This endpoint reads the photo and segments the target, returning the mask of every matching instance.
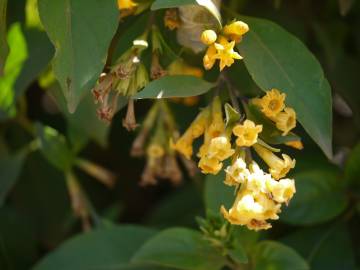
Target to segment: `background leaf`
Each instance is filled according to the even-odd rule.
[[[141,245],[145,241],[154,234],[153,230],[137,226],[110,226],[112,227],[100,229],[74,237],[63,244],[55,251],[51,253],[36,265],[32,270],[74,269],[121,269],[128,265],[130,258]],[[137,269],[147,269],[143,267]]]
[[[299,121],[307,132],[322,149],[328,158],[332,158],[332,106],[330,86],[324,75],[322,68],[316,59],[312,54],[297,38],[286,31],[279,26],[267,20],[247,17],[241,17],[242,20],[249,24],[250,32],[245,35],[243,40],[238,46],[239,51],[244,58],[244,62],[250,74],[262,90],[265,91],[276,88],[287,94],[287,98],[286,103],[295,109]]]
[[[355,264],[355,259],[346,225],[343,223],[334,223],[336,224],[301,229],[289,235],[282,239],[282,242],[294,248],[306,259],[313,270],[324,270],[322,269],[333,270],[344,269],[349,270],[356,269]]]
[[[252,260],[253,270],[266,270],[270,269],[283,270],[294,270],[292,269],[301,270],[305,270],[310,269],[306,262],[299,254],[289,247],[279,243],[272,241],[262,241],[256,246],[252,254],[253,255]]]
[[[304,171],[294,175],[293,177],[296,181],[296,193],[287,208],[284,208],[283,212],[280,217],[282,221],[298,225],[307,225],[319,223],[327,221],[339,215],[346,207],[348,203],[344,187],[344,183],[338,178],[338,174],[336,170],[317,170]]]
[[[205,93],[216,85],[208,82],[193,76],[181,75],[177,75],[175,76],[166,76],[159,79],[151,82],[140,92],[134,97],[135,99],[156,98],[186,97],[200,95]]]
[[[357,185],[355,186],[360,186],[360,143],[358,143],[352,151],[349,156],[347,162],[346,160],[345,169],[345,173],[346,181],[350,184]]]
[[[101,72],[105,64],[108,48],[111,40],[117,28],[118,22],[118,10],[115,1],[109,0],[104,1],[92,0],[39,0],[39,12],[41,20],[48,34],[56,49],[56,52],[53,64],[54,72],[62,88],[68,104],[69,111],[73,112],[84,93],[88,91],[93,87]]]
[[[0,0],[0,76],[3,76],[5,63],[6,58],[8,54],[8,47],[6,37],[6,24],[7,26],[6,21],[7,15],[6,17],[7,9],[7,0]]]
[[[177,269],[190,270],[220,270],[224,263],[224,259],[219,252],[209,245],[211,244],[203,239],[201,234],[192,230],[181,228],[173,228],[161,232],[149,240],[137,251],[132,260],[133,262],[146,263],[150,263],[162,266],[173,267]]]

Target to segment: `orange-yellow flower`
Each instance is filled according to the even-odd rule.
[[[280,91],[276,89],[271,89],[273,90],[268,91],[264,97],[262,97],[258,103],[261,107],[261,111],[268,117],[271,118],[275,117],[284,109],[285,105],[284,101],[285,101],[286,96],[284,93],[280,93]]]
[[[214,65],[216,61],[216,57],[217,51],[215,47],[215,45],[210,45],[207,50],[203,58],[203,65],[206,70],[210,70]]]
[[[279,130],[283,131],[282,135],[285,136],[294,128],[296,127],[296,115],[295,111],[291,108],[290,107],[286,107],[283,112],[278,113],[277,116],[272,119],[276,122],[276,126]]]
[[[226,66],[229,67],[234,63],[235,59],[243,59],[243,57],[238,53],[234,51],[235,41],[228,42],[225,38],[221,38],[223,39],[220,39],[220,43],[215,43],[214,45],[217,51],[215,57],[215,58],[220,60],[220,71],[222,71]]]
[[[231,23],[223,28],[223,33],[227,36],[232,40],[233,40],[237,43],[241,41],[242,36],[249,31],[249,26],[245,23],[241,21],[236,21],[232,23]]]
[[[245,120],[243,124],[241,126],[240,124],[236,125],[233,129],[233,133],[237,136],[236,144],[239,146],[245,146],[249,147],[256,143],[257,141],[258,135],[262,130],[262,125],[255,125],[255,123],[250,120]]]

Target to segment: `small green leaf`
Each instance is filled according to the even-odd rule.
[[[282,136],[282,132],[276,128],[276,125],[269,119],[258,109],[256,105],[252,104],[248,104],[245,109],[246,109],[247,117],[251,120],[255,122],[257,124],[261,124],[263,127],[263,129],[259,136],[263,140],[267,143],[272,144],[282,144],[286,142],[292,141],[296,141],[300,140],[300,136],[299,138],[296,134],[290,132],[287,136]]]
[[[10,48],[10,52],[6,60],[4,72],[4,76],[0,77],[0,118],[6,118],[14,116],[16,111],[15,104],[15,92],[14,87],[16,80],[20,73],[23,65],[28,55],[26,41],[22,31],[20,23],[14,23],[10,28],[8,34],[7,40]]]
[[[347,183],[355,185],[359,187],[360,187],[360,143],[358,143],[352,151],[349,156],[347,161],[345,165],[345,176]]]
[[[267,270],[271,269],[282,270],[306,270],[310,269],[306,261],[295,251],[293,249],[282,244],[274,241],[263,241],[257,244],[252,254],[252,270]]]
[[[205,195],[204,193],[206,209],[217,213],[220,211],[220,207],[223,205],[228,209],[231,205],[235,199],[234,188],[228,186],[224,184],[225,174],[223,170],[216,175],[207,175],[205,182]]]
[[[6,17],[7,9],[7,0],[0,0],[0,76],[3,76],[4,72],[5,62],[9,51],[6,36],[7,36],[6,32],[6,21],[7,15]]]
[[[230,104],[226,103],[224,107],[225,108],[226,122],[226,126],[228,127],[232,127],[239,121],[241,117],[240,113],[235,110]]]
[[[186,5],[198,5],[202,6],[208,10],[216,19],[218,23],[220,28],[221,28],[222,23],[221,22],[221,15],[218,9],[211,0],[157,0],[152,4],[151,9],[153,10],[175,8]]]
[[[127,266],[131,257],[142,244],[145,241],[154,234],[153,230],[148,229],[136,226],[112,226],[82,234],[67,241],[58,248],[43,259],[32,269],[35,270],[71,269],[123,269],[122,266]],[[147,269],[146,268],[127,268],[130,269]]]
[[[40,143],[40,147],[41,151],[48,161],[55,167],[61,171],[66,171],[70,169],[74,161],[74,156],[67,144],[64,137],[60,134],[54,129],[48,126],[43,126],[40,124],[36,125],[37,134],[39,137]]]
[[[26,156],[26,152],[24,151],[20,151],[20,152],[13,155],[8,155],[0,157],[0,207],[2,206],[5,200],[7,195],[16,182],[21,172],[22,166]]]
[[[101,1],[95,0],[39,0],[38,5],[41,20],[47,32],[56,49],[55,57],[53,63],[54,73],[59,81],[67,101],[68,107],[70,112],[74,112],[82,96],[93,87],[103,69],[106,61],[108,48],[112,38],[117,28],[119,13],[116,5],[116,1],[110,0]]]
[[[333,224],[328,224],[321,226],[305,228],[298,230],[282,239],[283,242],[298,251],[308,262],[312,269],[317,270],[327,269],[328,270],[335,270],[342,269],[353,270],[357,269],[355,266],[355,258],[349,233],[346,224],[341,222],[341,223],[336,222]]]
[[[268,91],[274,87],[287,94],[286,103],[295,109],[299,121],[307,132],[326,154],[328,158],[332,158],[332,105],[331,90],[328,82],[319,63],[310,51],[295,37],[276,24],[266,20],[248,17],[239,17],[244,21],[249,24],[250,30],[244,37],[243,41],[239,43],[238,48],[244,59],[245,64],[255,82],[256,82],[263,91]]]
[[[190,270],[220,270],[224,266],[225,262],[219,251],[210,246],[210,243],[203,239],[201,234],[199,232],[188,229],[180,228],[173,228],[161,232],[146,242],[136,253],[132,259],[133,262],[138,263],[147,263],[179,269]]]
[[[344,211],[348,203],[343,183],[338,177],[338,174],[336,170],[320,170],[304,171],[294,175],[296,186],[296,192],[290,203],[288,208],[285,208],[279,220],[296,225],[307,225],[325,222],[335,217]]]
[[[182,97],[197,96],[206,93],[216,85],[208,82],[193,76],[181,75],[177,75],[175,76],[166,76],[159,79],[151,82],[140,92],[133,98],[138,99],[148,99],[161,98]]]

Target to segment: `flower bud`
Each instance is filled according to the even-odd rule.
[[[217,35],[215,31],[211,30],[205,30],[204,32],[203,30],[201,37],[201,41],[206,45],[210,45],[214,43],[217,39]]]

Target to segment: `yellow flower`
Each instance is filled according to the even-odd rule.
[[[203,70],[197,67],[189,65],[185,61],[181,60],[175,60],[169,65],[167,70],[169,75],[189,75],[194,76],[200,78],[203,76]]]
[[[237,158],[235,162],[230,166],[228,166],[225,170],[226,174],[226,178],[224,182],[227,185],[231,186],[238,185],[243,183],[247,180],[250,175],[250,173],[245,162],[242,158]]]
[[[206,133],[208,137],[206,138],[209,143],[212,138],[213,138],[217,137],[221,135],[225,132],[225,125],[223,117],[222,106],[220,98],[217,95],[213,100],[212,104],[211,105],[211,122]]]
[[[138,4],[131,0],[120,0],[116,1],[118,2],[118,7],[120,10],[125,9],[131,9],[136,7],[137,5]]]
[[[194,140],[195,139],[199,137],[205,132],[205,128],[207,125],[210,113],[209,108],[206,108],[198,114],[198,115],[185,132],[172,147],[174,149],[182,154],[188,159],[190,159],[193,153],[193,149],[192,144]]]
[[[216,175],[221,169],[223,164],[217,159],[215,158],[209,158],[205,156],[202,156],[200,160],[198,166],[204,174],[212,174]]]
[[[231,144],[229,140],[230,139],[223,135],[219,136],[212,139],[211,140],[207,150],[207,156],[210,158],[215,158],[219,160],[220,161],[222,161],[228,158],[234,154],[235,152],[236,151],[231,148]]]
[[[152,158],[158,158],[162,157],[165,153],[165,152],[164,148],[160,145],[155,143],[152,144],[151,143],[147,149],[147,155]]]
[[[189,97],[183,98],[183,104],[190,107],[195,105],[198,104],[200,99],[199,96],[193,96]]]
[[[203,58],[203,65],[206,70],[210,70],[214,65],[216,61],[216,57],[217,51],[215,47],[215,45],[210,45],[207,50],[206,53]]]
[[[179,28],[181,24],[181,21],[179,17],[176,9],[174,8],[170,9],[167,9],[165,13],[164,20],[164,24],[168,29],[173,30]]]
[[[296,191],[295,185],[295,181],[291,179],[282,179],[278,181],[274,180],[268,182],[267,185],[269,190],[272,194],[273,199],[277,202],[280,203],[288,203],[291,199]]]
[[[217,35],[215,31],[211,30],[206,30],[204,31],[203,31],[201,35],[201,39],[202,43],[204,43],[206,45],[210,45],[214,43],[217,39]]]
[[[118,0],[118,8],[121,12],[120,14],[121,18],[123,18],[132,14],[135,12],[137,5],[138,4],[131,0]]]
[[[258,154],[265,162],[269,167],[269,171],[272,176],[276,179],[279,179],[285,177],[288,172],[295,167],[295,163],[296,163],[295,159],[291,159],[288,155],[284,154],[282,154],[282,159],[277,156],[272,152],[269,150],[258,144],[255,144],[253,147]]]
[[[296,115],[295,111],[291,108],[290,107],[286,107],[283,112],[278,113],[274,120],[276,124],[276,126],[279,130],[283,131],[282,135],[285,136],[294,128],[296,127]]]
[[[293,141],[285,142],[285,145],[292,147],[299,150],[302,150],[304,147],[301,141],[299,140],[297,141]]]
[[[222,71],[226,66],[229,67],[234,63],[234,59],[243,59],[243,57],[239,54],[233,50],[235,45],[235,41],[228,42],[227,40],[223,38],[221,39],[220,37],[220,43],[215,43],[214,45],[216,49],[216,53],[215,58],[220,60],[220,71]]]
[[[271,224],[267,223],[265,219],[279,219],[277,214],[280,210],[280,205],[269,199],[266,195],[262,194],[254,196],[251,191],[247,190],[242,191],[238,192],[236,199],[231,209],[230,208],[228,212],[222,205],[221,211],[224,216],[231,224],[240,225],[246,225],[249,229],[254,230],[268,229],[271,228]]]
[[[233,129],[233,133],[238,137],[235,143],[239,146],[245,146],[249,147],[256,143],[257,141],[258,135],[262,130],[262,125],[255,125],[255,123],[250,120],[245,120],[243,124],[241,126],[240,124],[236,125]]]
[[[268,90],[265,96],[260,99],[259,103],[261,107],[261,111],[269,118],[276,117],[278,113],[279,113],[284,109],[285,105],[284,103],[286,96],[284,93],[280,93],[278,89],[273,89],[269,91]]]
[[[241,21],[236,21],[228,25],[226,25],[223,29],[223,33],[227,36],[232,40],[233,40],[237,43],[241,41],[242,36],[249,31],[249,26],[245,23]]]

